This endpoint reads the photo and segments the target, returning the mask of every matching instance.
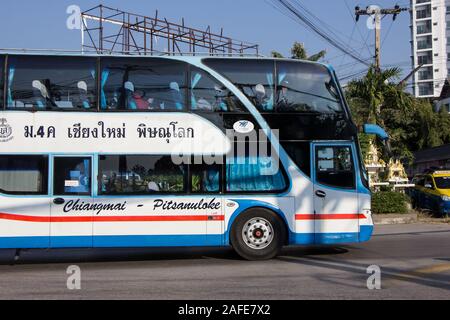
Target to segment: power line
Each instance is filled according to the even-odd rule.
[[[360,57],[350,50],[344,45],[337,40],[333,39],[322,29],[315,23],[305,15],[299,10],[292,5],[292,4],[285,0],[273,0],[277,3],[282,5],[288,12],[296,17],[308,28],[330,44],[337,49],[363,64],[367,66],[371,65]],[[319,19],[313,16],[314,21]],[[299,5],[300,7],[305,8],[303,6]]]

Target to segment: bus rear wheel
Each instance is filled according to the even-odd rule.
[[[271,211],[260,208],[250,209],[238,216],[231,229],[230,240],[235,251],[243,258],[249,260],[267,260],[275,257],[280,251],[284,243],[285,235],[285,229],[283,223],[277,215]]]

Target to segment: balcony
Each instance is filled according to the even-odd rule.
[[[431,6],[427,6],[426,9],[424,9],[416,10],[416,19],[420,19],[431,18]]]
[[[417,48],[418,50],[427,49],[431,49],[432,47],[432,43],[427,41],[419,41],[421,42],[417,42]]]
[[[431,64],[433,63],[432,58],[433,57],[427,56],[418,56],[418,64],[421,65],[426,65]]]

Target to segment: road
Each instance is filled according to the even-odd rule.
[[[251,262],[241,260],[229,249],[202,248],[190,249],[152,249],[56,250],[52,251],[38,250],[24,251],[17,265],[10,265],[15,252],[9,250],[0,250],[0,299],[264,299],[450,299],[450,225],[440,224],[411,224],[400,225],[376,226],[374,238],[368,243],[330,247],[291,247],[284,249],[281,256],[271,261]],[[68,290],[66,269],[71,265],[78,265],[81,269],[81,290]],[[378,265],[381,269],[381,290],[367,290],[367,268],[371,265]]]

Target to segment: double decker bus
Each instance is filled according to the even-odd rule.
[[[303,61],[254,57],[144,56],[119,56],[63,53],[41,54],[6,52],[0,55],[0,217],[0,248],[28,249],[33,248],[208,246],[232,246],[239,255],[250,260],[274,258],[284,245],[336,244],[368,241],[373,231],[368,183],[359,148],[357,131],[333,69],[327,65]],[[380,127],[365,126],[365,132],[388,138]]]

